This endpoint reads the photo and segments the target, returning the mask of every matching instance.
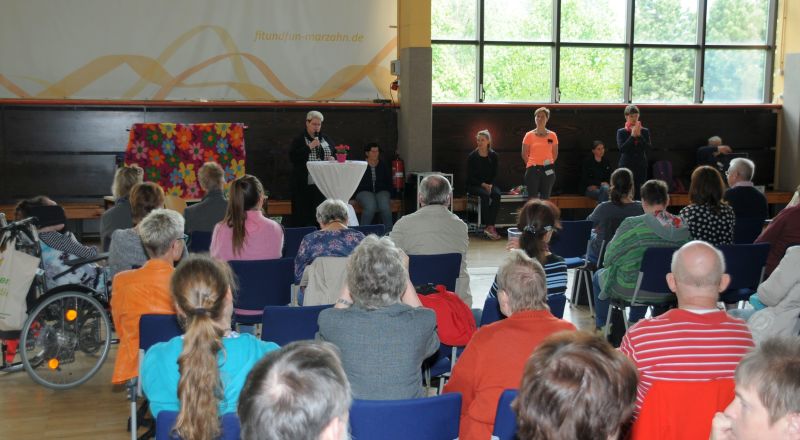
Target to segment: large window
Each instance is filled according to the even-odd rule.
[[[769,102],[774,46],[776,0],[432,0],[433,88],[434,102],[643,102],[680,103]]]

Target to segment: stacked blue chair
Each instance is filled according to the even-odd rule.
[[[460,273],[461,259],[461,254],[457,253],[450,253],[446,254],[418,255],[409,255],[409,275],[413,285],[417,286],[429,283],[445,285],[446,289],[450,291],[455,291],[456,283]]]
[[[291,298],[291,287],[294,277],[293,272],[294,262],[291,257],[271,260],[257,260],[247,261],[233,260],[229,263],[238,280],[238,287],[235,295],[234,312],[234,319],[236,323],[252,325],[261,323],[264,308],[269,305],[288,305]]]
[[[497,410],[496,414],[494,427],[492,435],[492,440],[516,440],[517,424],[516,415],[511,408],[511,404],[518,395],[518,390],[508,389],[503,391],[498,402]]]
[[[189,247],[189,251],[193,253],[204,253],[209,252],[212,237],[212,233],[207,231],[194,231],[190,234]]]
[[[161,411],[157,417],[156,422],[156,440],[181,440],[181,438],[172,434],[173,429],[175,425],[178,413],[174,411]],[[240,423],[238,417],[235,413],[229,413],[222,416],[221,421],[221,435],[220,440],[240,440]]]
[[[282,254],[282,258],[295,258],[298,252],[302,240],[305,235],[315,231],[317,228],[309,226],[308,227],[284,228],[284,240]]]
[[[375,234],[379,237],[385,236],[385,225],[381,224],[375,224],[373,225],[362,225],[354,226],[350,227],[361,232],[366,236],[371,234]]]
[[[350,411],[350,423],[352,438],[356,440],[369,440],[373,439],[390,440],[452,440],[459,437],[459,423],[462,400],[460,393],[449,393],[439,396],[415,399],[374,401],[364,400],[355,400]]]
[[[318,316],[322,310],[332,307],[332,305],[302,306],[301,307],[285,306],[268,306],[263,309],[261,340],[270,341],[282,346],[295,341],[313,339],[319,330],[318,323]]]
[[[758,243],[754,244],[745,244],[723,245],[717,246],[725,257],[726,271],[732,278],[727,290],[721,293],[721,300],[726,303],[731,304],[747,300],[755,293],[764,276],[765,267],[770,248],[770,243]]]

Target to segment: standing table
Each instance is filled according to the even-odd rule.
[[[308,161],[306,164],[309,172],[318,188],[327,199],[340,199],[346,203],[348,210],[348,226],[357,226],[359,223],[353,206],[347,203],[357,188],[367,168],[367,161],[348,161],[341,163],[333,161]]]

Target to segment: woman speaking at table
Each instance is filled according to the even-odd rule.
[[[536,128],[526,133],[522,143],[521,155],[526,164],[526,170],[524,178],[529,198],[549,199],[552,188],[555,181],[555,171],[554,164],[558,155],[558,140],[556,133],[547,129],[546,124],[550,116],[550,111],[545,107],[540,107],[534,113]]]
[[[309,174],[306,164],[309,161],[331,160],[334,143],[329,137],[321,133],[322,123],[325,117],[318,111],[309,111],[306,116],[305,129],[302,134],[293,140],[290,150],[290,158],[293,165],[292,198],[292,223],[294,227],[316,225],[315,209],[325,198]]]

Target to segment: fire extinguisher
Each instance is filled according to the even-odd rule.
[[[394,160],[391,163],[393,188],[398,192],[402,191],[404,186],[404,163],[400,156],[396,155]]]

